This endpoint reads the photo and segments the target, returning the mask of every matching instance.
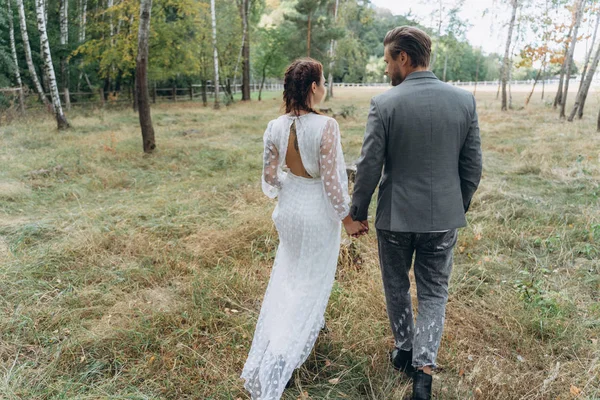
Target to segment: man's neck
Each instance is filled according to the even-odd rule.
[[[409,75],[415,72],[424,72],[429,70],[428,67],[422,67],[420,66],[413,69],[413,70],[409,72]]]

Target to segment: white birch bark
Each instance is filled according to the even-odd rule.
[[[145,153],[151,153],[156,148],[154,131],[151,118],[147,80],[148,50],[149,35],[152,3],[152,0],[141,0],[140,21],[138,35],[138,53],[136,61],[136,98],[138,106],[139,117],[143,140],[143,148]]]
[[[68,61],[64,55],[68,44],[68,0],[60,0],[60,42],[62,49],[60,60],[62,87],[64,95],[66,109],[70,110],[71,106],[69,90],[69,78]]]
[[[510,52],[511,47],[510,46],[511,43],[518,5],[518,0],[512,0],[512,12],[508,33],[503,63],[502,74],[502,103],[501,110],[506,112],[507,108],[507,94],[506,90],[507,80],[509,76],[510,60],[511,59]]]
[[[583,111],[588,93],[597,68],[600,60],[600,45],[598,45],[593,60],[592,64],[590,68],[585,77],[585,79],[580,88],[577,95],[574,106],[568,119],[568,121],[572,122],[576,113],[577,113],[579,119],[581,119],[583,115]]]
[[[46,26],[44,4],[44,0],[36,0],[36,11],[38,28],[40,35],[40,39],[41,51],[44,62],[44,70],[47,77],[55,115],[57,120],[58,130],[67,129],[69,125],[63,112],[60,99],[54,71]]]
[[[336,42],[333,38],[330,43],[330,48],[329,52],[330,58],[329,69],[328,80],[327,95],[325,100],[327,100],[334,97],[333,90],[333,69],[335,65],[335,52]],[[339,5],[339,0],[336,0],[334,12],[334,25],[337,21],[337,17]]]
[[[573,33],[567,56],[565,70],[565,79],[560,114],[560,118],[564,119],[566,116],[565,112],[568,92],[571,66],[573,62],[573,57],[575,48],[577,41],[577,35],[578,31],[582,18],[583,14],[583,10],[584,0],[576,0],[576,13],[575,24],[573,28]]]
[[[52,105],[46,97],[33,63],[26,23],[26,19],[25,14],[23,0],[16,0],[18,9],[20,26],[24,49],[29,72],[32,80],[34,84],[35,88],[41,100],[48,110],[52,111]]]
[[[17,55],[15,42],[14,31],[13,14],[11,0],[7,0],[7,7],[9,23],[9,33],[11,52],[12,57],[15,69],[15,78],[19,87],[19,108],[21,112],[25,111],[23,87]]]
[[[213,48],[214,68],[214,89],[215,99],[214,108],[217,109],[220,107],[219,100],[219,68],[218,57],[217,40],[216,21],[215,4],[215,0],[211,0],[211,7],[212,29]]]

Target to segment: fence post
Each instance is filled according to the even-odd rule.
[[[177,90],[175,86],[173,86],[172,91],[172,98],[174,102],[177,102]]]
[[[190,97],[190,101],[193,101],[193,87],[191,83],[190,82],[189,91]]]

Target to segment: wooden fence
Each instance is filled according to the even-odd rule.
[[[210,83],[204,87],[200,84],[192,84],[187,87],[156,88],[153,84],[150,88],[151,103],[157,103],[187,101],[211,101],[214,97],[214,86]],[[125,104],[133,105],[133,97],[132,88],[124,91],[113,91],[105,92],[101,89],[95,92],[70,92],[71,106],[121,106]],[[0,88],[0,111],[17,107],[19,88]],[[335,88],[366,88],[389,87],[389,83],[334,83]],[[38,96],[33,92],[26,89],[25,96],[26,109],[43,109],[43,105],[37,100]],[[500,81],[482,81],[478,82],[447,82],[456,86],[498,86]],[[272,81],[264,84],[263,92],[283,92],[283,83]],[[241,84],[231,84],[229,89],[234,96],[241,92]],[[533,80],[510,81],[511,85],[533,85]],[[252,93],[258,92],[261,85],[253,82],[250,86]],[[548,79],[543,82],[547,85],[558,84],[558,79]],[[227,87],[220,84],[220,92],[224,98],[227,92]],[[579,82],[579,77],[574,77],[571,82]],[[61,92],[62,99],[64,102],[64,94]],[[45,95],[50,99],[50,94]],[[540,86],[542,81],[537,82]]]

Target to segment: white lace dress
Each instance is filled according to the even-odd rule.
[[[283,116],[270,122],[264,135],[264,167],[262,179],[263,192],[270,198],[278,197],[278,203],[272,215],[280,240],[271,275],[258,320],[250,352],[242,373],[246,388],[254,399],[279,399],[295,368],[301,366],[308,356],[324,323],[324,314],[334,279],[340,245],[341,221],[349,212],[349,199],[345,166],[341,145],[339,127],[335,119],[315,114],[307,114],[299,117]],[[300,156],[305,169],[313,179],[300,177],[284,171],[291,125],[295,121]]]

